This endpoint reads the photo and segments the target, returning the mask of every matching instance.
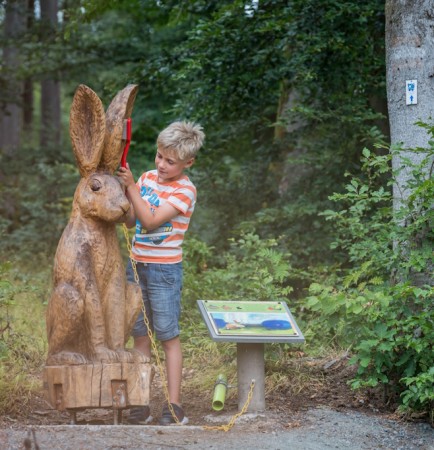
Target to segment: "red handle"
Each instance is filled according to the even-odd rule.
[[[130,118],[126,120],[126,143],[123,152],[121,160],[121,167],[122,167],[126,168],[126,164],[127,156],[131,140],[132,130],[132,119]]]

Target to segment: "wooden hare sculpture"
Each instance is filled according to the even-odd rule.
[[[141,293],[138,285],[127,282],[116,231],[116,222],[120,222],[129,209],[130,205],[120,181],[113,174],[119,163],[123,149],[122,140],[124,120],[130,117],[138,86],[130,85],[118,93],[105,113],[100,99],[88,86],[80,85],[75,93],[70,114],[70,135],[81,178],[74,196],[70,220],[61,237],[55,257],[53,273],[53,289],[48,305],[46,318],[48,341],[48,352],[47,365],[76,365],[94,362],[130,362],[134,360],[132,353],[125,350],[125,344],[141,306]]]

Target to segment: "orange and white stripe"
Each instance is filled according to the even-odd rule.
[[[172,264],[182,261],[182,245],[194,208],[196,200],[196,188],[187,176],[183,175],[180,179],[169,183],[158,183],[156,169],[143,174],[138,180],[137,185],[141,193],[142,198],[150,204],[151,208],[155,209],[167,202],[179,210],[179,214],[169,222],[162,225],[154,230],[144,230],[138,220],[136,224],[136,233],[133,239],[132,254],[135,261],[146,263],[153,263]]]

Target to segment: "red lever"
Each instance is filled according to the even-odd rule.
[[[122,167],[126,168],[126,164],[127,156],[131,140],[132,130],[132,118],[127,118],[124,127],[123,134],[123,138],[126,142],[123,152],[121,160],[121,167]]]

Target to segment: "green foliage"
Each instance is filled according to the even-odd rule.
[[[372,317],[367,317],[368,323],[363,332],[363,339],[355,348],[356,354],[351,362],[358,363],[358,377],[353,383],[354,388],[365,385],[374,386],[380,383],[390,384],[393,388],[398,389],[403,377],[410,377],[427,372],[434,363],[433,351],[434,333],[434,327],[432,322],[434,310],[431,300],[434,293],[434,288],[420,288],[400,283],[390,289],[391,300],[387,306],[379,309],[375,322]],[[414,406],[420,406],[415,402]]]
[[[375,42],[375,33],[381,33],[379,18],[384,6],[382,1],[357,2],[335,1],[319,2],[314,0],[274,1],[261,1],[256,8],[246,9],[246,3],[241,0],[222,4],[211,17],[201,19],[189,33],[189,39],[180,48],[181,65],[178,72],[173,74],[182,89],[188,83],[189,88],[180,98],[179,106],[185,110],[186,105],[194,114],[214,120],[237,121],[238,125],[233,130],[239,132],[241,124],[262,121],[268,114],[270,118],[274,116],[279,96],[279,85],[284,80],[290,85],[296,84],[303,95],[338,106],[337,97],[351,91],[353,96],[351,115],[345,110],[348,120],[356,121],[354,97],[366,90],[381,89],[382,80],[371,78],[372,69],[383,66],[381,44]],[[341,102],[341,109],[347,109],[347,102]],[[344,115],[333,110],[333,117]]]
[[[2,336],[7,332],[10,327],[9,317],[8,310],[13,301],[15,290],[12,284],[9,279],[8,275],[11,265],[9,262],[0,263],[0,332]],[[0,341],[0,360],[7,353],[7,349],[6,344],[3,338]]]
[[[33,278],[31,283],[21,277],[11,263],[0,263],[0,414],[13,414],[24,410],[33,390],[40,389],[40,383],[35,374],[40,371],[44,359],[45,351],[44,339],[41,339],[41,309],[35,308],[35,300],[47,280]]]
[[[4,254],[14,255],[14,260],[24,261],[39,258],[41,263],[54,252],[70,211],[73,193],[79,178],[75,165],[71,165],[72,154],[66,155],[67,148],[50,154],[43,148],[23,146],[17,150],[13,158],[0,155],[0,163],[8,168],[8,177],[5,183],[0,189],[0,197],[2,201],[0,225],[0,236],[2,236],[0,248]]]
[[[11,263],[0,263],[0,359],[9,363],[23,359],[23,363],[31,370],[39,366],[42,360],[44,351],[45,329],[44,319],[41,314],[43,310],[43,304],[47,290],[47,276],[45,272],[38,274],[34,273],[31,277],[24,275]]]
[[[412,377],[405,377],[401,379],[407,388],[406,390],[402,392],[401,396],[404,409],[420,407],[424,405],[431,405],[430,418],[430,422],[434,424],[434,394],[433,390],[434,380],[434,366],[431,366],[428,371],[424,372]]]
[[[253,234],[245,234],[236,239],[232,239],[229,250],[218,256],[219,264],[209,268],[207,260],[211,257],[211,250],[202,243],[194,239],[188,239],[185,246],[185,257],[186,265],[185,274],[184,299],[192,304],[199,299],[242,300],[286,301],[292,288],[285,283],[291,271],[288,253],[281,253],[278,248],[279,242],[275,239],[264,240]]]
[[[333,223],[337,232],[334,241],[331,245],[332,249],[344,250],[350,263],[362,263],[357,270],[362,272],[349,274],[345,285],[349,284],[352,278],[356,284],[361,278],[367,279],[370,275],[374,276],[388,273],[393,262],[391,249],[392,241],[390,234],[390,229],[392,210],[392,197],[391,186],[394,181],[390,180],[385,182],[384,175],[390,171],[391,154],[377,155],[366,148],[362,152],[361,174],[357,176],[352,176],[350,182],[345,187],[345,193],[336,193],[330,196],[331,201],[342,203],[345,207],[339,211],[327,210],[320,214]],[[351,176],[347,172],[345,176]]]
[[[350,346],[364,336],[365,330],[363,326],[379,319],[380,312],[387,309],[392,297],[385,292],[361,288],[348,289],[343,286],[335,287],[329,284],[333,280],[327,279],[327,286],[316,283],[311,284],[305,306],[314,316],[309,320],[305,319],[307,340],[327,337],[331,345]],[[334,282],[338,285],[338,277]]]
[[[342,207],[338,210],[328,210],[323,214],[336,225],[337,235],[333,247],[347,255],[346,263],[322,283],[312,284],[306,304],[310,320],[312,337],[325,336],[338,337],[340,344],[353,345],[355,354],[352,360],[358,367],[357,375],[351,384],[354,388],[384,384],[392,394],[401,394],[402,407],[431,410],[434,387],[430,383],[434,363],[434,306],[432,301],[434,294],[432,275],[434,235],[432,229],[434,214],[432,206],[432,178],[430,169],[434,155],[434,141],[430,140],[430,148],[410,150],[424,154],[417,165],[408,161],[407,169],[411,175],[407,187],[411,193],[394,212],[391,203],[392,199],[389,186],[394,182],[394,173],[387,186],[381,186],[382,174],[390,172],[389,163],[391,156],[378,155],[366,149],[362,153],[362,176],[352,177],[343,194],[336,194],[331,198]],[[434,136],[434,127],[424,125],[430,134]],[[392,154],[396,155],[401,149],[392,149]]]

